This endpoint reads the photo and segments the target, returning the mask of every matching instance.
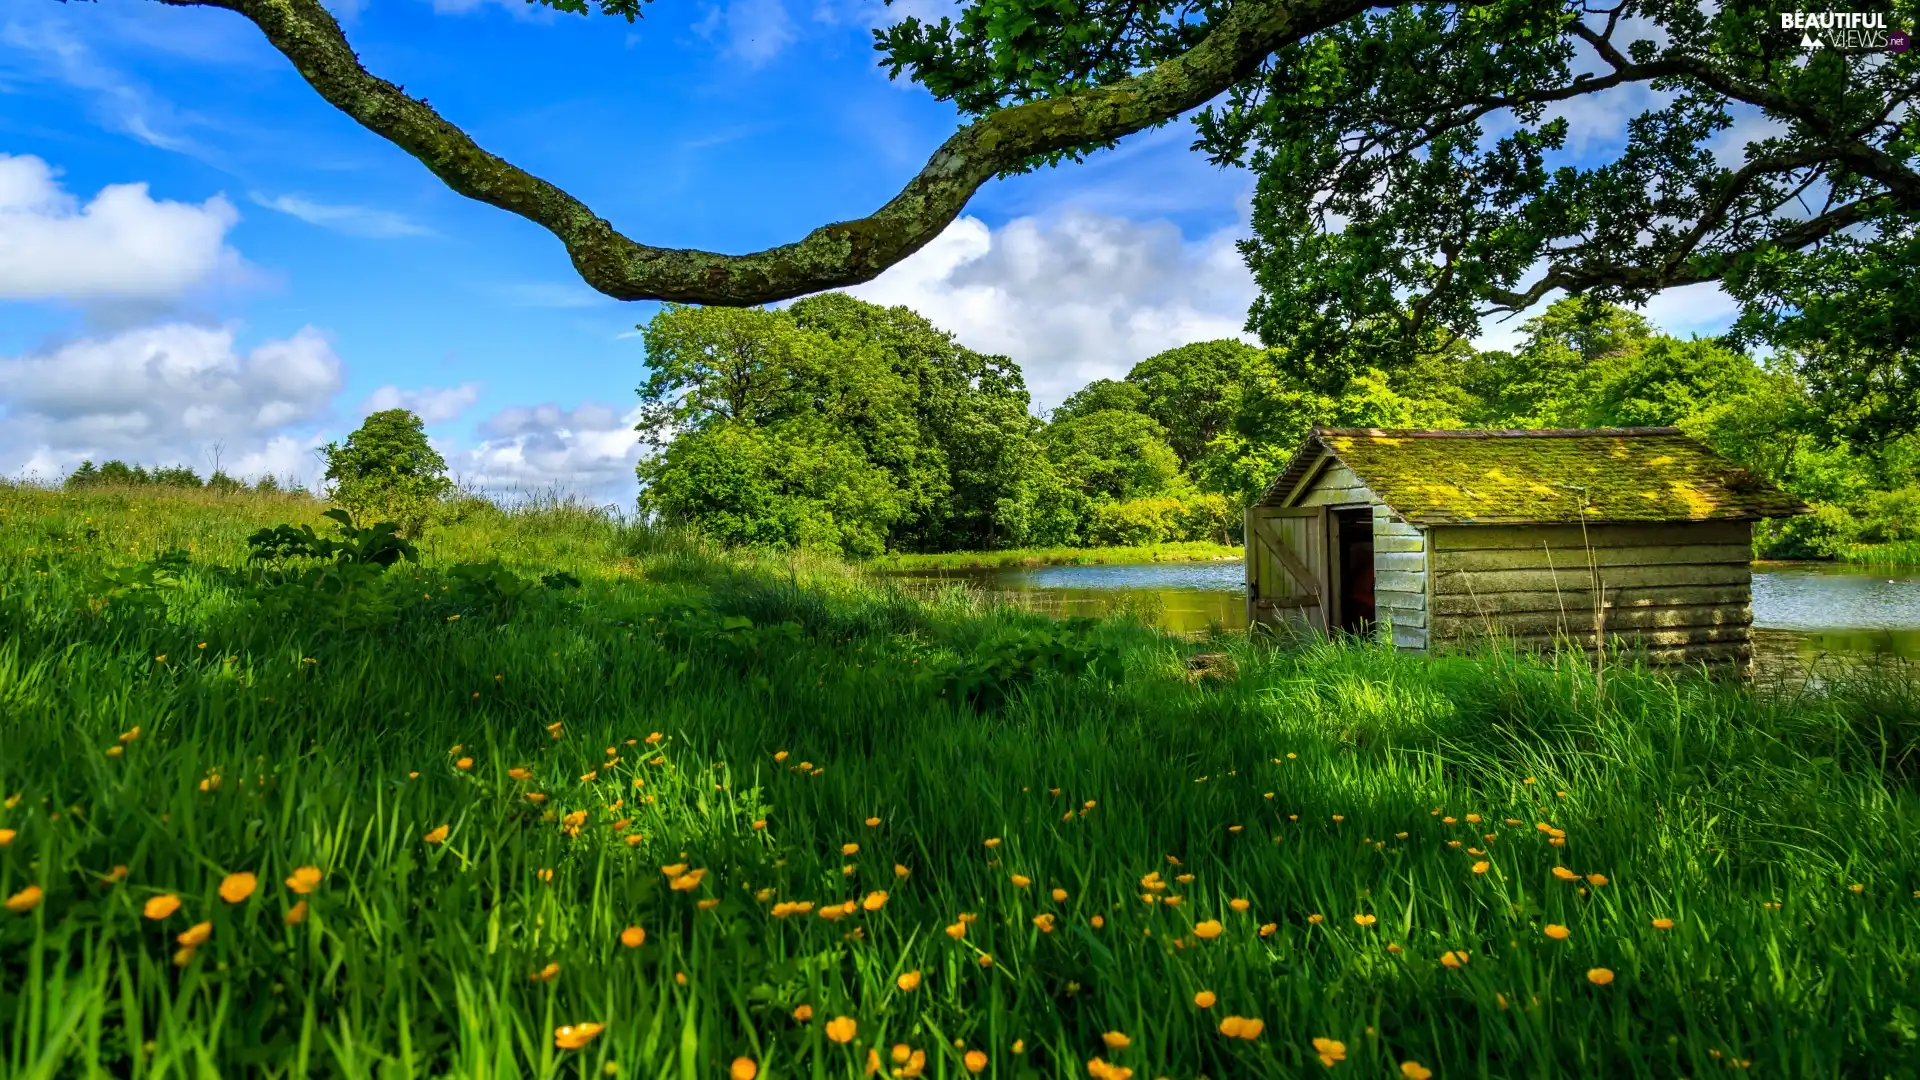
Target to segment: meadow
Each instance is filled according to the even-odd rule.
[[[288,522],[331,535],[320,504],[285,497],[3,487],[0,501],[0,1072],[16,1077],[1024,1077],[1915,1076],[1920,1043],[1920,698],[1898,681],[1752,688],[1489,652],[1427,660],[1365,645],[1174,639],[1127,619],[1056,623],[954,591],[922,601],[831,560],[731,554],[564,506],[476,513],[427,533],[416,564],[298,556],[298,539],[248,545],[254,531]]]

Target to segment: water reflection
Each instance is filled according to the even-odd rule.
[[[1759,668],[1806,667],[1823,657],[1920,661],[1920,574],[1909,570],[1829,564],[1756,564],[1752,581],[1756,656]],[[1011,603],[1064,616],[1097,616],[1117,611],[1132,611],[1169,630],[1184,633],[1245,627],[1244,570],[1239,560],[1208,563],[1070,566],[919,572],[900,575],[903,580],[931,589],[954,584],[984,590]]]

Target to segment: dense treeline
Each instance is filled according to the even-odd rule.
[[[277,492],[284,489],[273,475],[264,475],[250,485],[216,468],[205,481],[190,467],[182,465],[156,466],[150,470],[139,464],[130,464],[114,458],[97,467],[91,460],[86,460],[65,478],[64,486],[70,490],[101,486],[152,486],[231,491],[253,490],[263,492]]]
[[[819,548],[851,555],[1236,538],[1241,507],[1260,492],[1313,424],[1396,427],[1677,426],[1813,504],[1818,513],[1762,530],[1762,553],[1784,557],[1835,555],[1848,544],[1920,539],[1920,441],[1910,434],[1862,446],[1846,442],[1849,418],[1813,396],[1786,358],[1762,362],[1710,339],[1677,339],[1626,309],[1565,299],[1528,323],[1517,350],[1480,352],[1458,342],[1387,373],[1362,366],[1335,394],[1290,377],[1279,353],[1227,339],[1186,345],[1143,360],[1121,379],[1091,382],[1044,418],[1033,416],[1020,368],[1009,358],[974,352],[915,312],[828,293],[778,310],[668,307],[643,329],[650,359],[641,434],[659,450],[639,464],[642,511],[734,544]]]

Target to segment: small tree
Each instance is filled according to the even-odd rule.
[[[418,535],[437,504],[452,488],[443,458],[429,444],[419,417],[404,408],[373,412],[343,445],[330,442],[323,451],[330,498],[362,521],[387,520],[399,525],[404,536]]]

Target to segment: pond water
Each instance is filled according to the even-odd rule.
[[[1757,666],[1763,669],[1798,666],[1827,657],[1838,659],[1920,661],[1920,570],[1821,563],[1758,563],[1753,573],[1753,604]],[[1235,560],[1214,562],[1039,567],[904,573],[900,578],[930,588],[956,584],[983,589],[1015,603],[1054,614],[1096,616],[1117,610],[1132,610],[1167,629],[1179,632],[1245,627],[1244,566]]]

